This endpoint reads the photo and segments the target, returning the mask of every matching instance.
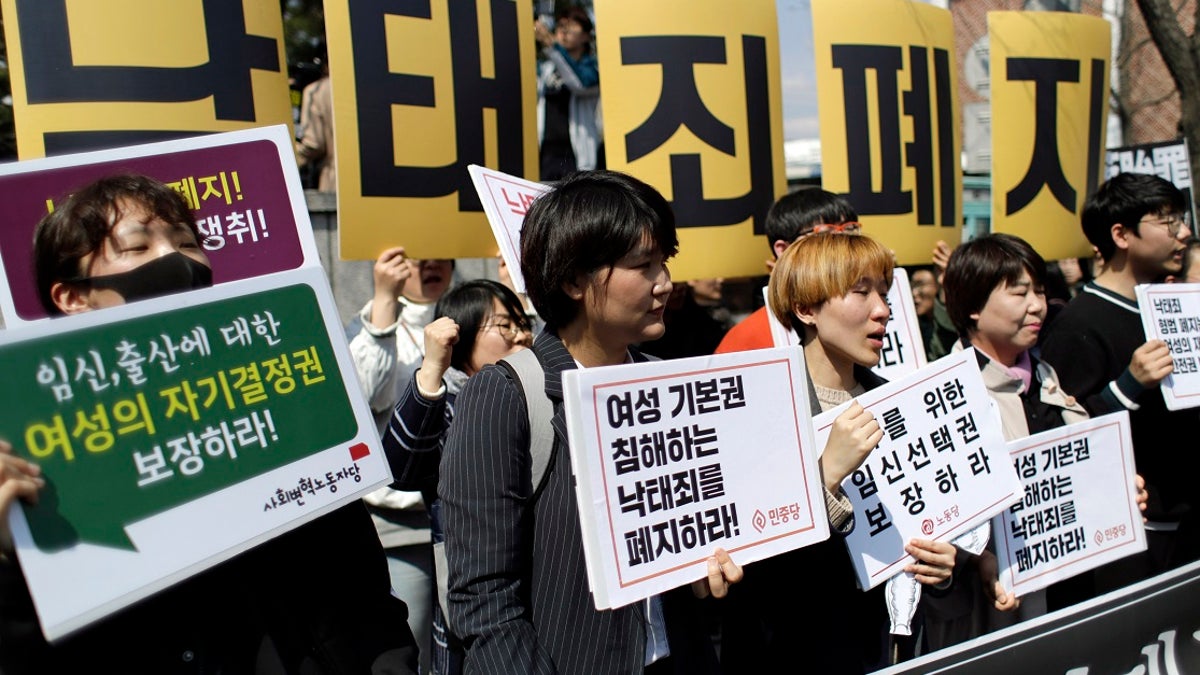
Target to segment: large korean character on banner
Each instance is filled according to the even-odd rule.
[[[243,0],[238,2],[131,0],[123,2],[69,2],[65,0],[2,0],[19,152],[21,159],[186,137],[199,134],[291,122],[280,4],[274,0]]]
[[[785,189],[778,43],[775,4],[769,0],[740,2],[735,13],[725,1],[709,0],[640,2],[633,0],[599,0],[596,5],[607,167],[637,176],[659,189],[671,202],[679,226],[680,256],[670,264],[675,279],[762,274],[764,219],[769,206]]]
[[[1091,255],[1091,248],[1081,232],[1080,215],[1085,199],[1097,188],[1103,172],[1104,147],[1108,102],[1110,59],[1110,26],[1104,19],[1076,14],[1041,12],[995,12],[987,14],[991,50],[992,152],[992,231],[1013,234],[1026,240],[1048,260]]]
[[[863,220],[869,234],[895,251],[899,264],[927,263],[937,240],[958,241],[961,237],[961,205],[960,130],[951,12],[921,3],[904,0],[812,0],[813,26],[821,137],[823,184],[826,189],[845,194]]]
[[[492,0],[487,2],[328,0],[325,6],[335,113],[341,257],[349,259],[373,259],[385,248],[403,243],[412,255],[423,258],[485,257],[498,252],[466,166],[476,164],[532,179],[537,178],[536,85],[532,6],[528,1]]]

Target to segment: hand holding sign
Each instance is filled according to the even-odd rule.
[[[865,409],[856,401],[852,401],[849,407],[836,417],[830,430],[829,437],[819,461],[825,486],[830,493],[836,494],[843,481],[857,469],[883,437],[883,431],[873,414]]]
[[[729,587],[741,581],[744,575],[742,567],[733,561],[725,549],[718,547],[715,551],[714,556],[707,559],[707,577],[692,583],[693,594],[698,598],[703,599],[710,595],[715,598],[722,598],[727,595]]]
[[[12,445],[8,442],[0,439],[0,540],[8,540],[7,517],[9,508],[15,500],[21,499],[30,504],[37,504],[38,491],[45,487],[45,482],[38,465],[12,454]]]
[[[977,564],[984,591],[997,611],[1010,611],[1020,607],[1020,602],[1015,593],[1004,588],[1003,584],[999,580],[999,570],[998,561],[994,553],[985,549],[979,556]]]
[[[1170,349],[1163,340],[1153,339],[1148,341],[1133,352],[1129,366],[1130,372],[1143,388],[1152,388],[1160,384],[1173,371],[1173,361]]]
[[[371,323],[380,328],[388,326],[395,322],[399,313],[399,297],[413,270],[408,263],[404,247],[393,247],[383,251],[377,258],[373,267],[374,297],[372,301]]]
[[[1181,283],[1177,284],[1143,284],[1136,287],[1135,291],[1141,312],[1141,320],[1147,343],[1134,352],[1128,370],[1143,387],[1150,388],[1161,385],[1164,400],[1168,410],[1188,409],[1200,405],[1200,298],[1200,284]]]
[[[944,583],[950,579],[955,565],[955,547],[948,542],[919,539],[913,539],[905,547],[905,552],[914,557],[918,561],[905,567],[905,572],[915,575],[916,580],[923,584],[930,585],[935,585]]]

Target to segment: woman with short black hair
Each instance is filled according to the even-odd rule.
[[[451,620],[467,647],[467,669],[482,672],[559,673],[641,673],[648,665],[661,672],[718,673],[713,647],[695,609],[693,594],[723,596],[742,571],[720,548],[708,562],[708,579],[639,603],[607,611],[596,611],[589,589],[581,531],[566,438],[561,375],[565,370],[646,361],[631,345],[663,335],[663,314],[672,286],[666,262],[678,248],[673,214],[664,198],[648,184],[614,171],[575,173],[531,205],[521,234],[521,265],[529,296],[547,325],[532,347],[545,375],[545,393],[554,407],[551,428],[531,429],[522,389],[505,368],[487,366],[469,380],[459,397],[455,424],[450,428],[441,468]],[[532,485],[530,445],[533,434],[553,435],[553,451],[540,485]]]
[[[472,280],[456,287],[439,299],[434,319],[424,330],[425,356],[417,372],[410,377],[383,435],[382,443],[394,477],[393,489],[421,492],[429,516],[437,579],[444,579],[444,532],[438,495],[439,467],[446,433],[454,418],[455,398],[468,378],[482,368],[529,346],[532,341],[531,327],[518,297],[504,285],[491,280]],[[435,581],[431,619],[431,643],[420,647],[429,650],[431,672],[435,675],[456,675],[462,672],[462,646],[451,630],[446,618],[444,590]]]
[[[997,232],[960,245],[949,258],[944,280],[947,310],[960,333],[962,345],[974,347],[985,384],[1000,416],[1005,439],[1010,441],[1087,419],[1089,414],[1077,400],[1062,389],[1054,369],[1034,354],[1048,308],[1044,286],[1047,274],[1046,262],[1025,240]],[[1006,592],[997,579],[992,543],[988,549],[970,559],[971,566],[980,573],[962,576],[949,596],[933,599],[926,607],[928,635],[931,649],[939,649],[1047,612],[1047,594],[1039,590],[1018,600],[1011,592]],[[1141,478],[1137,477],[1140,501],[1146,496]]]

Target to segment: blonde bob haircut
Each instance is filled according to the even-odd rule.
[[[803,336],[803,327],[796,324],[795,310],[801,308],[815,308],[827,300],[845,295],[864,278],[883,279],[889,289],[892,283],[894,262],[892,254],[878,242],[864,235],[829,232],[805,236],[792,243],[780,257],[770,277],[768,292],[769,309],[783,325],[791,327]]]

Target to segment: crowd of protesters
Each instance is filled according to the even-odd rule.
[[[0,565],[0,672],[65,672],[86,661],[130,672],[322,672],[394,667],[394,672],[765,672],[814,667],[823,672],[865,672],[1070,605],[1192,561],[1200,554],[1189,482],[1197,460],[1168,440],[1198,432],[1195,413],[1167,411],[1158,386],[1173,368],[1167,344],[1144,338],[1134,289],[1138,284],[1190,280],[1194,244],[1180,191],[1158,177],[1122,173],[1101,186],[1085,205],[1081,228],[1098,253],[1094,275],[1073,274],[1060,299],[1047,297],[1051,266],[1018,237],[994,234],[930,254],[936,264],[910,269],[917,316],[929,319],[929,357],[972,346],[1009,440],[1117,410],[1131,411],[1139,502],[1146,514],[1149,550],[1018,599],[1000,585],[986,523],[972,545],[912,539],[907,577],[926,589],[913,617],[888,617],[883,588],[858,590],[843,538],[857,523],[840,483],[860,466],[884,433],[877,419],[853,399],[884,382],[874,373],[891,310],[886,302],[894,263],[845,198],[813,187],[781,197],[768,214],[768,244],[775,257],[766,307],[725,333],[728,319],[712,310],[720,281],[674,286],[666,266],[679,247],[671,208],[655,189],[625,174],[593,170],[570,175],[532,205],[521,238],[525,299],[497,281],[476,280],[452,286],[453,261],[414,261],[398,246],[382,253],[374,265],[375,293],[348,328],[353,360],[377,421],[396,481],[391,487],[237,557],[51,646],[41,640],[20,570],[7,554]],[[765,311],[797,332],[805,355],[813,414],[852,402],[836,419],[820,460],[831,539],[741,568],[723,549],[712,550],[707,579],[621,609],[597,612],[591,601],[565,435],[562,376],[565,370],[642,361],[671,330],[709,336],[661,350],[666,357],[771,347]],[[124,175],[79,192],[39,226],[35,255],[42,300],[52,314],[88,312],[150,295],[209,285],[212,277],[186,210],[173,191],[142,177]],[[46,487],[39,470],[4,447],[0,460],[0,507],[37,499]],[[348,564],[359,572],[324,606],[291,607],[300,588],[314,590],[344,575]],[[532,390],[505,359],[529,348],[539,382]],[[319,536],[338,541],[337,556],[292,555]],[[543,442],[549,451],[544,473],[532,474],[532,448]],[[281,554],[293,562],[282,575],[267,560]],[[911,627],[902,638],[888,631],[898,620]]]

